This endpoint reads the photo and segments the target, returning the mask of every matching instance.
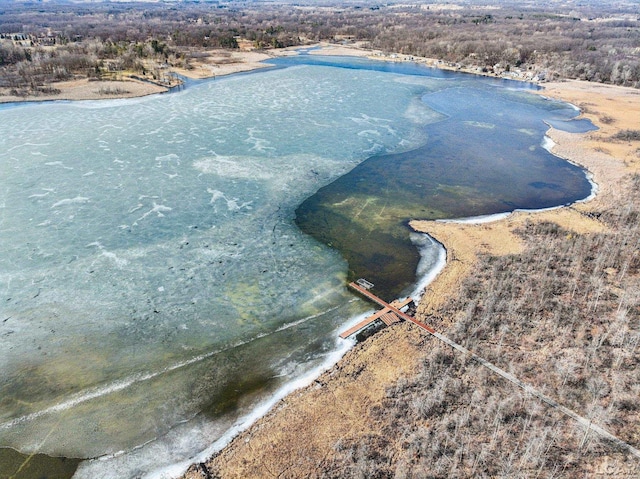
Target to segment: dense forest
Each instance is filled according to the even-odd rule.
[[[269,49],[308,44],[320,41],[356,44],[363,47],[412,56],[428,57],[462,67],[471,67],[490,73],[533,71],[543,73],[538,77],[548,79],[573,78],[640,88],[640,16],[633,2],[600,3],[592,2],[481,2],[465,1],[442,4],[428,2],[375,4],[353,1],[320,3],[246,2],[233,1],[200,3],[80,3],[50,2],[0,3],[0,88],[10,89],[15,94],[32,94],[56,87],[54,82],[76,78],[99,78],[118,79],[136,74],[160,82],[172,67],[189,69],[193,59],[203,59],[211,49]]]

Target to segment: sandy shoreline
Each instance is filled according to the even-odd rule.
[[[54,93],[50,93],[38,95],[32,95],[25,97],[12,95],[8,94],[0,95],[0,103],[29,102],[35,102],[59,100],[69,100],[74,101],[131,98],[141,97],[154,94],[166,92],[168,88],[158,85],[133,79],[118,81],[91,81],[87,79],[82,79],[55,83],[50,86],[60,91]]]
[[[589,216],[589,212],[596,211],[604,205],[623,204],[621,185],[626,175],[640,171],[640,157],[633,144],[608,140],[616,131],[637,128],[637,120],[640,116],[640,92],[632,89],[575,81],[549,83],[540,94],[574,104],[582,110],[582,117],[588,118],[599,127],[599,131],[583,134],[566,133],[552,128],[546,133],[555,144],[553,153],[585,168],[593,175],[598,191],[592,200],[567,207],[543,212],[515,212],[503,220],[487,224],[464,224],[415,221],[410,224],[417,230],[429,234],[445,245],[448,251],[448,265],[440,276],[431,284],[418,309],[423,315],[432,314],[445,299],[448,291],[455,291],[457,286],[471,268],[478,255],[485,253],[500,255],[520,252],[522,245],[513,232],[530,220],[554,222],[567,229],[580,233],[602,231],[603,225]]]
[[[130,98],[139,97],[161,93],[168,91],[168,87],[150,80],[142,80],[135,77],[125,76],[120,80],[98,80],[80,79],[53,83],[47,86],[58,91],[36,95],[22,96],[11,95],[8,89],[0,90],[0,103],[52,101],[53,100],[97,100]],[[192,79],[203,79],[260,69],[270,66],[262,62],[274,56],[265,53],[249,51],[236,51],[230,52],[219,50],[204,51],[202,59],[192,61],[192,69],[169,68],[166,73],[174,73]]]
[[[331,369],[319,377],[312,385],[291,394],[207,463],[208,468],[226,478],[262,477],[265,471],[286,471],[286,477],[311,477],[317,474],[319,465],[328,458],[343,438],[375,434],[375,427],[362,420],[374,407],[382,407],[387,388],[416,369],[426,338],[408,324],[398,324],[379,333],[350,351]],[[600,130],[590,133],[572,134],[550,129],[547,134],[554,143],[553,153],[582,166],[589,171],[598,187],[598,193],[593,199],[567,207],[540,212],[516,212],[504,219],[489,223],[471,224],[413,221],[411,227],[429,234],[447,247],[447,264],[442,273],[428,287],[418,307],[418,317],[438,328],[446,326],[447,319],[438,317],[438,308],[457,291],[459,286],[482,254],[503,255],[521,252],[523,244],[513,232],[529,221],[557,223],[568,230],[578,233],[599,232],[606,227],[592,215],[605,206],[623,204],[623,184],[630,173],[640,172],[640,149],[638,143],[611,140],[611,136],[620,130],[637,129],[640,116],[640,92],[632,89],[573,81],[546,84],[541,94],[576,105]],[[184,477],[190,479],[207,477],[202,465],[193,465]]]
[[[189,78],[198,79],[213,78],[219,76],[223,76],[237,73],[246,72],[268,67],[269,65],[263,62],[274,56],[263,52],[249,51],[228,51],[212,50],[208,55],[199,61],[192,61],[192,68],[188,70],[176,68],[172,71]]]

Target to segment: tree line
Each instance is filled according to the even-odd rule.
[[[367,48],[437,59],[464,67],[474,67],[488,72],[523,71],[544,71],[548,79],[572,78],[640,88],[640,20],[632,5],[562,4],[558,2],[546,7],[533,2],[463,3],[446,8],[425,4],[408,5],[389,3],[378,5],[362,2],[330,3],[321,7],[303,3],[289,4],[232,1],[222,2],[173,4],[156,3],[4,3],[0,10],[0,87],[19,89],[36,89],[47,83],[78,77],[98,77],[124,71],[141,73],[161,67],[187,67],[198,51],[217,48],[238,49],[241,45],[259,49],[281,48],[323,41],[357,43]]]

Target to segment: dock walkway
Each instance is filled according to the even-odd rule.
[[[411,316],[400,310],[413,301],[410,297],[401,301],[397,300],[389,304],[371,292],[366,288],[355,282],[350,282],[349,286],[373,302],[383,307],[383,309],[373,314],[351,328],[341,333],[340,337],[344,339],[359,331],[379,318],[388,325],[392,324],[400,320],[406,320],[415,324],[433,334],[435,330],[429,326],[417,320]]]
[[[390,304],[389,307],[385,307],[347,330],[341,333],[340,337],[344,339],[361,330],[370,324],[379,319],[389,326],[394,323],[400,321],[400,318],[392,311],[392,307],[399,310],[411,303],[413,299],[409,297],[402,301],[395,301]]]

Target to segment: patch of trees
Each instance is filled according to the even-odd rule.
[[[235,49],[247,44],[258,49],[287,47],[320,41],[355,42],[383,51],[433,58],[465,67],[475,67],[484,71],[541,71],[549,79],[570,78],[640,87],[640,22],[633,3],[612,5],[587,2],[580,4],[554,2],[549,6],[540,6],[538,2],[462,2],[449,8],[437,8],[427,3],[406,4],[393,2],[377,5],[356,1],[330,2],[320,7],[315,3],[231,2],[165,4],[161,3],[4,3],[0,17],[0,77],[2,85],[32,86],[77,76],[83,77],[107,72],[132,70],[138,73],[161,66],[188,66],[189,56],[185,52],[214,48]],[[149,59],[156,60],[155,66],[149,66]]]
[[[599,22],[559,16],[541,16],[532,12],[522,13],[500,12],[488,17],[462,13],[412,14],[405,17],[401,28],[397,25],[392,28],[380,29],[371,42],[372,47],[402,53],[436,58],[461,65],[492,69],[496,67],[507,70],[516,68],[548,70],[551,78],[572,78],[639,87],[640,75],[638,48],[640,44],[640,30],[637,20],[626,22],[603,21]]]
[[[613,138],[617,140],[628,141],[640,141],[640,130],[622,130],[614,135]]]
[[[115,78],[124,71],[141,75],[149,74],[155,78],[159,78],[158,66],[170,61],[177,66],[180,60],[180,55],[176,53],[165,44],[154,39],[147,42],[126,42],[98,41],[94,39],[80,42],[71,42],[53,47],[47,46],[39,46],[27,48],[20,48],[13,45],[0,45],[0,87],[11,89],[13,94],[32,94],[46,90],[48,84],[78,78]]]

